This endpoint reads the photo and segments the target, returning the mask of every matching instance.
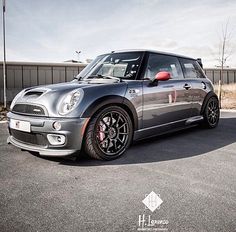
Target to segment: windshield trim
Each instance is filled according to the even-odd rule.
[[[135,61],[138,61],[138,65],[137,69],[134,74],[133,77],[123,76],[114,76],[105,74],[101,74],[101,76],[112,76],[112,77],[120,79],[121,81],[124,80],[135,80],[139,79],[139,77],[140,67],[142,66],[144,54],[146,53],[138,51],[129,52],[123,51],[125,52],[109,53],[103,54],[98,56],[89,64],[75,77],[75,79],[84,81],[90,77],[91,76],[95,76],[97,75],[92,73],[95,72],[96,68],[95,67],[99,65],[100,62],[102,64],[106,58],[114,54],[114,55],[125,54],[137,54],[141,55],[136,59],[137,58],[129,58],[123,60],[129,62]]]

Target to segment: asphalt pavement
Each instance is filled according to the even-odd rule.
[[[236,112],[222,113],[219,125],[216,129],[208,129],[194,128],[169,135],[144,140],[131,146],[124,156],[119,159],[110,162],[93,160],[86,158],[73,159],[51,158],[43,158],[31,153],[18,149],[6,143],[7,133],[7,124],[0,124],[0,231],[85,231],[172,231],[200,232],[207,231],[236,231]],[[142,201],[152,190],[164,202],[153,212],[146,207]]]

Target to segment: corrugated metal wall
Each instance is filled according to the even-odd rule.
[[[85,64],[63,63],[46,63],[12,62],[8,62],[6,71],[7,79],[7,101],[11,101],[16,94],[21,90],[28,87],[55,83],[71,81],[74,77],[76,75],[86,66]],[[3,100],[3,76],[2,63],[0,63],[0,102],[4,101]]]
[[[236,69],[227,69],[223,71],[223,84],[225,84],[236,83]],[[204,70],[209,79],[215,84],[219,82],[221,71],[222,70],[218,69],[214,68],[216,69],[206,69]]]
[[[20,62],[7,62],[7,100],[11,101],[16,94],[22,89],[27,87],[48,84],[70,81],[74,78],[74,76],[80,72],[86,65],[85,64],[69,63],[42,63]],[[236,83],[236,69],[228,69],[223,72],[223,83],[226,84],[232,83]],[[209,79],[214,83],[218,83],[220,76],[220,69],[204,69],[205,72]],[[3,76],[2,63],[0,63],[0,102],[4,101],[3,100]]]

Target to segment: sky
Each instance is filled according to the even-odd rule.
[[[29,61],[52,62],[61,62],[72,59],[77,60],[78,56],[75,51],[81,51],[80,60],[94,59],[97,55],[115,50],[126,49],[149,49],[175,53],[184,55],[196,58],[201,57],[205,67],[214,67],[219,64],[217,60],[222,31],[222,27],[228,22],[228,29],[231,34],[227,49],[233,51],[226,64],[231,67],[236,67],[236,0],[199,0],[195,1],[185,0],[95,0],[11,0],[6,0],[6,39],[7,61]],[[2,11],[1,13],[0,60],[2,60],[3,54]]]

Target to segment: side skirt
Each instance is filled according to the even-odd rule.
[[[203,116],[196,116],[190,118],[172,122],[152,127],[146,128],[141,129],[134,132],[134,135],[133,140],[135,141],[140,140],[145,138],[154,137],[156,136],[170,133],[185,129],[193,127],[197,125],[203,120]]]

